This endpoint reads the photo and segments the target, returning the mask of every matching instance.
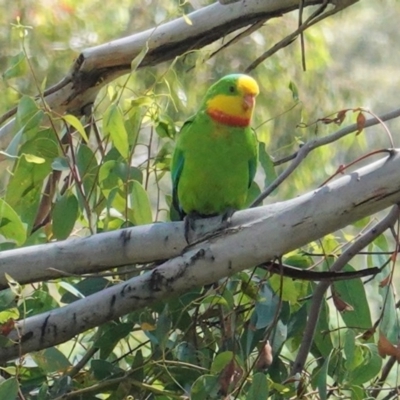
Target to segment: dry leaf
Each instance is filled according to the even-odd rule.
[[[9,333],[13,330],[15,325],[15,321],[14,320],[10,318],[4,323],[0,325],[0,334],[4,336],[8,336]]]
[[[389,285],[391,281],[391,274],[388,274],[390,275],[386,275],[388,276],[386,277],[379,283],[379,287],[385,287]]]
[[[261,348],[259,356],[256,365],[256,369],[263,371],[265,371],[271,365],[273,361],[272,348],[268,340],[267,340],[264,346]]]
[[[342,110],[337,113],[336,120],[336,124],[341,125],[341,124],[343,121],[345,117],[348,110],[344,109],[346,110]]]
[[[358,131],[357,130],[356,135],[359,135],[363,130],[365,126],[366,119],[363,113],[362,114],[361,110],[357,116],[356,122]]]
[[[388,355],[391,356],[395,356],[397,359],[398,353],[398,351],[397,346],[395,346],[388,340],[384,334],[380,331],[379,333],[378,348],[378,352],[381,357],[384,358]]]
[[[350,311],[354,311],[354,308],[349,304],[340,298],[340,297],[336,291],[332,288],[331,290],[332,294],[332,298],[335,306],[338,311],[341,312]]]
[[[242,370],[236,362],[234,357],[226,366],[223,370],[219,378],[220,390],[221,395],[225,396],[229,393],[229,389],[230,385],[234,386],[238,383],[241,378],[243,374]]]
[[[369,340],[376,331],[376,327],[374,326],[372,326],[372,327],[365,331],[361,337],[362,339],[366,341]]]

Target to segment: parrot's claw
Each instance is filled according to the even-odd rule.
[[[193,231],[193,219],[188,215],[187,214],[184,218],[184,236],[187,243],[190,244],[190,238],[189,238],[191,228]]]
[[[222,229],[224,229],[230,225],[233,214],[236,212],[236,209],[235,209],[231,207],[227,209],[222,216],[221,230]]]

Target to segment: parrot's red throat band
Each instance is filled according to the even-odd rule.
[[[240,127],[245,127],[249,126],[250,122],[250,119],[245,117],[238,116],[227,114],[219,110],[213,109],[208,109],[207,114],[215,121],[225,125]]]

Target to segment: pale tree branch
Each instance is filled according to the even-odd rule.
[[[291,375],[295,375],[302,372],[313,341],[324,296],[332,282],[323,281],[318,284],[313,294],[307,321],[300,347],[292,368]],[[359,238],[346,249],[332,265],[331,271],[339,271],[343,269],[354,256],[384,232],[395,224],[398,219],[400,214],[399,210],[399,206],[395,205],[386,217],[366,232],[362,234]]]
[[[219,3],[215,3],[189,14],[190,26],[184,18],[179,18],[145,31],[84,50],[79,55],[64,78],[54,86],[45,91],[44,99],[49,108],[59,115],[66,112],[79,116],[83,115],[83,111],[86,106],[93,103],[100,89],[105,85],[120,76],[131,72],[131,64],[134,59],[143,57],[139,63],[138,68],[156,65],[162,62],[171,60],[190,51],[196,50],[214,42],[237,30],[277,17],[299,8],[298,0],[244,0],[225,5]],[[0,148],[5,148],[13,132],[14,120],[11,120],[0,129]],[[325,4],[327,0],[304,0],[304,7]],[[13,112],[7,112],[0,120],[2,124]],[[355,0],[347,0],[346,4],[351,5]]]
[[[186,248],[180,223],[171,223],[135,227],[134,230],[126,229],[93,236],[82,239],[76,239],[17,249],[0,253],[0,290],[9,287],[5,277],[6,273],[21,284],[57,279],[65,276],[91,274],[126,265],[152,263],[178,256]],[[282,172],[275,181],[270,184],[252,204],[253,207],[259,204],[293,172],[310,152],[316,148],[333,142],[345,136],[358,130],[357,124],[352,124],[325,137],[314,139],[308,142],[296,153],[285,160],[295,158],[288,168]],[[400,116],[400,108],[378,117],[366,120],[365,128],[378,124],[379,120],[386,121]],[[26,268],[26,260],[29,260],[30,268]],[[93,248],[98,249],[93,252]],[[41,250],[45,247],[46,251]]]
[[[82,332],[133,311],[187,291],[195,287],[210,284],[222,278],[277,257],[348,225],[360,219],[400,202],[400,152],[393,150],[391,155],[336,180],[314,191],[287,201],[239,212],[234,215],[230,227],[189,248],[181,255],[167,261],[150,271],[63,307],[19,321],[9,337],[15,344],[0,349],[0,361],[6,361],[19,355],[59,344]],[[79,263],[82,256],[88,265],[93,266],[91,259],[98,252],[103,252],[102,267],[107,261],[110,267],[120,264],[129,264],[140,255],[140,249],[155,258],[159,256],[157,248],[161,247],[164,258],[169,250],[176,253],[183,248],[183,223],[164,223],[96,235],[89,238],[57,244],[70,251],[59,252],[48,251],[51,245],[36,246],[30,253],[28,269],[24,260],[25,273],[33,268],[30,257],[50,267],[57,267],[61,259],[65,263]],[[20,249],[3,252],[0,257],[11,253],[18,258]],[[158,244],[153,240],[148,248],[152,229],[158,237]],[[96,245],[96,237],[101,241],[102,246]],[[206,225],[206,219],[200,223]],[[169,247],[168,243],[176,243]],[[107,244],[110,237],[111,245]]]

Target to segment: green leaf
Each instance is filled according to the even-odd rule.
[[[27,96],[23,96],[19,103],[17,112],[16,116],[16,120],[15,129],[17,129],[17,136],[24,135],[26,139],[33,139],[40,128],[40,124],[43,118],[44,114],[36,102],[32,97]],[[17,150],[18,142],[12,142],[7,148],[6,152],[10,154],[17,155]]]
[[[29,125],[26,125],[30,122],[32,122],[33,117],[38,113],[39,109],[38,105],[32,97],[24,95],[26,96],[22,96],[19,102],[16,117],[16,122],[19,129],[23,127],[29,128]]]
[[[26,58],[25,54],[22,51],[17,54],[16,55],[11,57],[9,62],[10,66],[7,69],[2,75],[3,79],[6,80],[17,77],[25,75],[27,70],[27,65]]]
[[[133,327],[133,323],[111,323],[101,328],[101,336],[96,340],[94,345],[100,349],[100,358],[104,360],[109,357],[109,356],[119,341],[127,336],[131,333]]]
[[[249,207],[252,203],[261,193],[261,191],[259,186],[254,180],[251,184],[249,189],[248,189],[245,207]]]
[[[276,294],[278,294],[281,296],[282,300],[287,301],[291,304],[296,304],[299,298],[303,296],[303,292],[299,290],[302,287],[298,287],[297,282],[290,278],[283,277],[277,274],[273,274],[269,280],[269,284]]]
[[[170,316],[169,310],[168,306],[165,306],[163,311],[159,316],[157,321],[156,328],[153,332],[154,335],[157,339],[159,345],[162,350],[165,350],[167,343],[168,343],[169,333],[172,323]]]
[[[146,41],[143,46],[141,50],[137,55],[131,62],[131,72],[134,72],[140,65],[147,53],[149,49],[148,44],[148,42]]]
[[[182,343],[178,343],[174,351],[176,359],[182,362],[189,363],[196,363],[197,359],[196,354],[196,349],[192,343],[186,342],[180,342]]]
[[[157,120],[156,121],[156,131],[158,135],[162,138],[169,138],[173,139],[174,138],[176,134],[176,130],[174,122],[168,115],[162,114],[164,115],[159,115]]]
[[[197,379],[192,386],[190,399],[193,400],[218,399],[222,398],[218,394],[220,386],[218,380],[218,376],[208,375],[203,375]]]
[[[133,148],[136,144],[137,140],[140,130],[142,122],[143,117],[141,108],[138,106],[132,106],[128,111],[124,122],[126,130],[128,133],[128,137],[129,145]]]
[[[229,310],[229,306],[225,298],[222,296],[218,294],[212,294],[214,295],[209,295],[204,298],[201,302],[204,305],[209,305],[209,307],[212,307],[216,305],[220,305],[225,307]]]
[[[111,377],[115,377],[123,375],[124,371],[120,368],[117,367],[110,362],[100,359],[92,359],[90,366],[91,371],[94,377],[99,381],[101,381]]]
[[[17,308],[15,307],[11,308],[9,308],[6,310],[0,312],[0,323],[5,323],[9,320],[17,320],[20,316],[20,314]]]
[[[350,280],[344,280],[335,282],[334,287],[341,299],[353,307],[354,311],[344,312],[340,314],[343,320],[348,327],[358,327],[362,329],[367,329],[372,326],[372,323],[370,311],[364,285],[361,279],[352,279]],[[343,271],[355,271],[350,265],[346,265]]]
[[[77,193],[79,202],[82,209],[85,209],[84,204],[88,203],[94,207],[94,204],[96,204],[97,195],[96,186],[97,188],[98,170],[98,166],[96,158],[92,150],[85,144],[80,144],[78,152],[76,156],[76,161],[79,172],[83,186],[85,198],[83,199],[79,190]]]
[[[21,157],[17,162],[7,188],[6,197],[6,201],[12,206],[23,222],[27,224],[27,231],[30,232],[34,223],[42,194],[42,189],[44,180],[51,172],[51,164],[53,160],[58,154],[58,146],[51,130],[45,130],[40,132],[36,133],[35,137],[29,140],[22,145],[20,151],[21,154],[28,154],[45,159],[45,162],[40,164],[29,162],[25,157]]]
[[[25,157],[26,161],[31,163],[38,164],[43,164],[46,160],[44,158],[36,156],[32,154],[21,154]]]
[[[78,214],[78,200],[71,192],[67,192],[57,200],[53,209],[52,208],[53,233],[54,237],[59,240],[63,240],[67,238],[70,234],[72,230],[75,225]]]
[[[90,295],[96,293],[110,285],[110,281],[104,278],[100,277],[88,277],[71,286],[75,289],[73,291],[65,293],[62,297],[60,301],[64,303],[70,303],[80,299],[81,295],[85,297]],[[60,286],[61,284],[64,282],[60,282]],[[77,293],[74,293],[76,289]]]
[[[125,217],[126,211],[127,191],[133,187],[133,182],[142,180],[142,172],[137,168],[128,166],[125,162],[114,160],[108,160],[100,167],[99,174],[99,180],[102,193],[106,199],[107,209],[109,210],[113,208],[118,211]],[[133,219],[132,214],[131,217]]]
[[[46,374],[57,372],[64,372],[71,367],[71,364],[63,353],[56,348],[54,347],[35,352],[30,354],[36,363],[42,370],[46,372]]]
[[[10,378],[0,383],[0,399],[9,400],[13,400],[17,398],[18,394],[19,385],[17,379],[15,378]]]
[[[290,81],[288,87],[289,89],[292,93],[292,97],[296,102],[299,101],[299,96],[298,89],[296,85],[293,81]]]
[[[32,297],[28,297],[25,301],[23,305],[20,305],[20,312],[23,316],[26,312],[26,316],[31,316],[36,315],[40,313],[47,312],[59,307],[58,303],[48,291],[44,290],[36,289],[32,295]],[[45,288],[44,284],[42,288]]]
[[[224,351],[216,356],[213,361],[210,372],[214,374],[218,374],[219,373],[231,362],[234,357],[234,355],[232,351]]]
[[[153,222],[152,211],[150,201],[147,193],[139,182],[133,180],[132,184],[131,201],[132,207],[131,211],[132,213],[132,217],[131,222],[136,225],[140,225],[149,224]]]
[[[257,316],[256,329],[262,329],[268,326],[275,318],[278,307],[279,300],[268,284],[263,284],[260,289],[259,295],[260,297],[259,301],[255,304],[255,311]]]
[[[264,373],[259,372],[255,374],[254,375],[252,379],[252,383],[246,397],[246,400],[254,400],[267,399],[269,394],[268,383],[267,378]]]
[[[42,384],[39,390],[37,400],[48,400],[50,399],[49,394],[48,392],[49,388],[46,382]]]
[[[16,243],[19,247],[25,242],[27,234],[26,233],[26,226],[22,222],[20,218],[13,208],[2,199],[0,197],[0,234],[6,239]]]
[[[333,346],[332,341],[330,333],[329,316],[329,309],[327,303],[324,301],[321,306],[320,316],[319,316],[314,338],[314,342],[317,348],[320,353],[316,352],[315,356],[319,356],[328,357],[331,353]],[[309,308],[310,301],[306,303]]]
[[[144,366],[145,368],[143,353],[140,349],[138,350],[137,350],[133,361],[131,367],[130,376],[138,381],[142,382],[144,379],[144,373],[145,375]]]
[[[11,290],[10,289],[6,289],[1,291],[0,292],[0,312],[8,309],[12,307],[16,306],[16,301],[17,297],[15,293]]]
[[[52,169],[58,171],[68,171],[70,168],[68,161],[66,157],[58,157],[54,159],[51,165]]]
[[[317,385],[318,390],[320,397],[321,400],[327,400],[327,382],[328,368],[330,360],[331,354],[329,354],[329,355],[325,360],[323,365],[321,368],[314,377],[316,379]]]
[[[65,122],[73,127],[81,136],[85,143],[89,143],[87,142],[89,141],[84,128],[81,122],[78,118],[73,115],[69,114],[62,116],[62,118]]]
[[[378,289],[382,297],[382,301],[384,304],[383,315],[379,325],[379,329],[383,332],[387,339],[392,343],[397,343],[399,331],[400,331],[399,320],[397,316],[397,311],[395,295],[394,291],[392,286],[385,286]]]
[[[352,371],[347,381],[353,385],[361,385],[369,381],[374,378],[380,373],[382,366],[382,358],[378,355],[377,345],[369,343],[362,346],[363,349],[365,349],[364,362]]]
[[[345,334],[344,351],[346,357],[346,361],[345,365],[348,370],[354,369],[355,365],[354,366],[354,361],[355,347],[356,349],[355,343],[356,339],[354,331],[350,329],[348,329]]]
[[[110,135],[112,142],[119,152],[124,158],[128,158],[129,152],[129,148],[128,135],[126,129],[125,130],[124,118],[118,106],[113,103],[106,112],[104,116],[104,128],[106,133]]]
[[[273,161],[269,155],[266,150],[266,146],[263,142],[259,142],[259,160],[265,174],[264,185],[266,187],[270,185],[277,177],[277,176],[273,162]],[[269,195],[273,195],[277,192],[275,190]]]

